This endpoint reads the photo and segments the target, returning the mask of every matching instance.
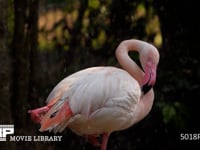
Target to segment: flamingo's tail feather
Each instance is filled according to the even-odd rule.
[[[37,108],[32,110],[28,110],[28,113],[30,113],[31,119],[36,123],[40,123],[43,117],[51,108],[59,99],[59,97],[54,97],[56,98],[51,99],[50,103],[47,103],[49,104],[43,107]]]
[[[49,131],[53,130],[55,132],[59,132],[63,131],[68,124],[69,121],[72,115],[72,112],[70,107],[68,103],[68,101],[57,101],[57,102],[45,115],[40,123],[41,125],[41,127],[39,131],[45,131],[49,130]]]

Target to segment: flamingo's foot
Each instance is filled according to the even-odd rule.
[[[48,106],[46,106],[32,110],[28,110],[28,113],[30,113],[31,117],[32,120],[37,123],[40,123],[43,117],[48,111],[52,106],[46,105]]]

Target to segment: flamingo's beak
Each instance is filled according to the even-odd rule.
[[[156,66],[154,65],[147,65],[145,68],[145,74],[143,83],[142,90],[143,94],[145,94],[155,85],[156,79]]]

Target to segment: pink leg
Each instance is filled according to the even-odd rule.
[[[41,120],[43,115],[53,106],[46,105],[48,106],[46,106],[32,110],[28,110],[28,113],[30,113],[32,120],[37,123],[40,123]]]
[[[111,133],[105,133],[104,132],[103,137],[102,143],[101,150],[106,150],[108,141],[110,134]]]

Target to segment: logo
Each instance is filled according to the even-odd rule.
[[[14,134],[14,125],[0,125],[0,141],[6,141],[6,136],[9,134]]]
[[[62,140],[62,136],[48,136],[40,135],[36,136],[24,135],[11,135],[9,134],[14,134],[14,125],[0,125],[0,142],[3,141],[11,141],[18,142],[22,141],[27,142],[27,141],[42,142],[53,142],[51,141],[57,142],[58,140],[58,142]],[[7,135],[10,135],[8,139],[7,140]]]

